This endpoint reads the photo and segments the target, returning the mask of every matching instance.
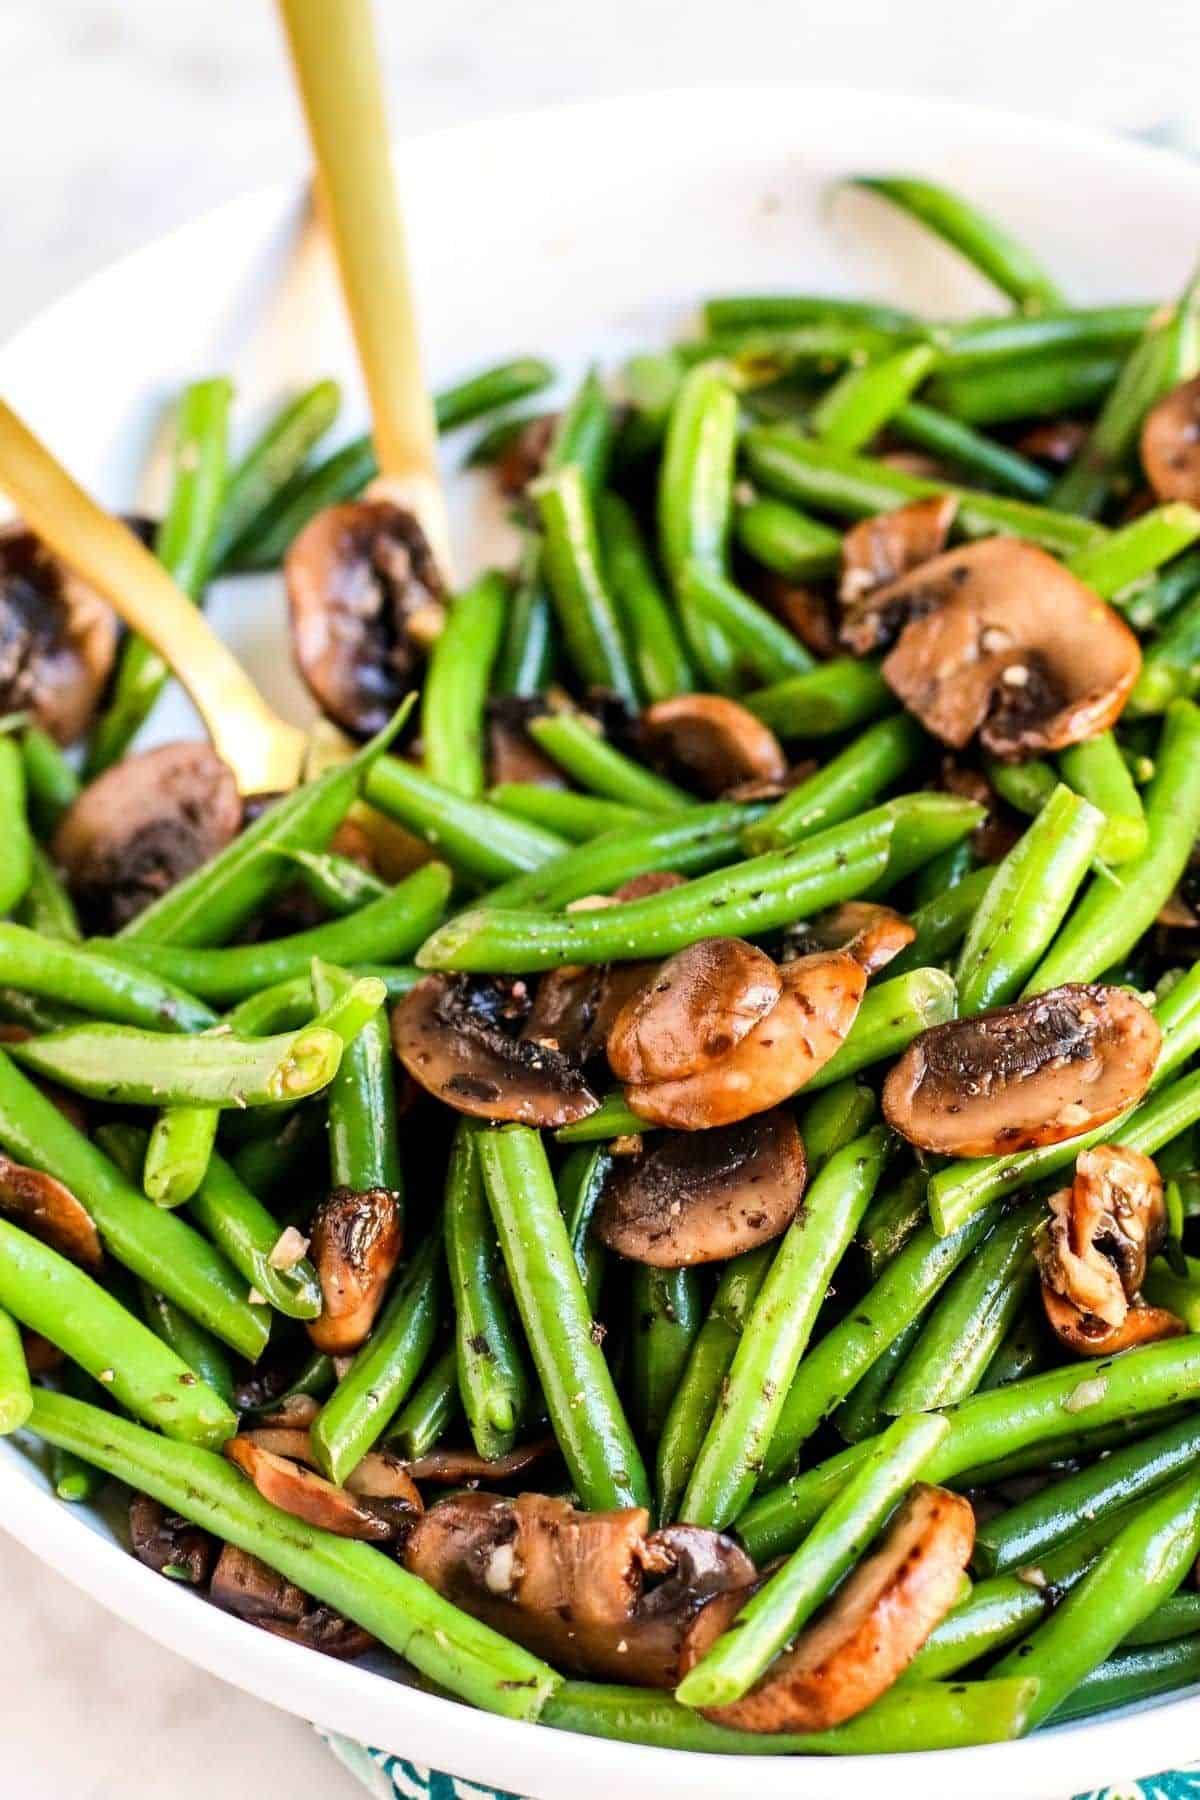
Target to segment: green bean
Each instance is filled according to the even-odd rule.
[[[1053,1721],[1056,1725],[1152,1698],[1192,1684],[1200,1677],[1200,1638],[1188,1637],[1158,1647],[1129,1650],[1105,1659],[1086,1675],[1054,1712]],[[1171,1604],[1170,1598],[1158,1611]]]
[[[542,410],[530,409],[522,412],[510,411],[503,412],[479,433],[463,456],[461,466],[465,469],[495,466],[525,432],[541,425],[548,415]]]
[[[327,910],[337,916],[342,916],[359,910],[370,901],[381,898],[388,890],[387,884],[352,859],[333,852],[296,851],[289,854],[288,860],[294,864],[303,885]]]
[[[364,789],[369,803],[429,843],[459,872],[489,885],[538,868],[568,848],[565,840],[558,835],[504,813],[497,808],[449,792],[413,766],[397,758],[384,758],[371,770]]]
[[[810,1180],[831,1156],[862,1135],[872,1123],[877,1110],[876,1098],[872,1090],[849,1077],[828,1086],[804,1107],[799,1123]]]
[[[455,1345],[451,1342],[433,1361],[396,1416],[388,1440],[405,1460],[414,1461],[428,1453],[442,1438],[461,1407],[457,1379],[457,1355]]]
[[[103,1019],[153,1030],[157,1033],[201,1031],[217,1023],[212,1010],[180,986],[128,965],[109,945],[84,947],[47,938],[23,925],[0,923],[0,979],[26,992],[65,1002]]]
[[[846,732],[894,709],[895,698],[873,661],[837,657],[799,675],[787,677],[743,696],[745,706],[781,737],[787,739],[822,738]]]
[[[944,1679],[1019,1638],[1044,1615],[1047,1605],[1046,1590],[1014,1576],[978,1582],[969,1597],[944,1618],[927,1640],[902,1677],[903,1682]]]
[[[1145,650],[1140,673],[1126,705],[1129,718],[1142,718],[1165,712],[1173,701],[1181,698],[1192,699],[1200,689],[1200,598],[1200,593],[1170,619],[1163,634]]]
[[[681,384],[671,407],[659,475],[658,526],[661,559],[680,604],[680,617],[689,654],[711,689],[726,693],[734,684],[734,652],[719,628],[682,601],[680,585],[684,567],[693,562],[718,575],[726,573],[737,440],[737,396],[719,366],[702,365],[691,370]]]
[[[87,1504],[96,1498],[104,1480],[102,1472],[64,1448],[51,1445],[49,1460],[50,1479],[58,1498],[70,1504]],[[101,1405],[106,1398],[103,1389],[75,1365],[68,1362],[63,1365],[59,1375],[60,1390],[80,1400],[88,1400],[94,1405]]]
[[[657,1443],[702,1321],[699,1272],[695,1268],[659,1269],[636,1263],[631,1271],[630,1304],[631,1328],[629,1386],[639,1433],[646,1442]]]
[[[928,902],[909,916],[918,936],[888,966],[893,978],[939,962],[952,953],[962,941],[994,877],[995,866],[986,866],[969,873],[965,879]]]
[[[236,1430],[236,1415],[220,1396],[198,1379],[185,1362],[95,1281],[53,1249],[6,1222],[0,1220],[0,1307],[54,1344],[105,1386],[120,1406],[178,1440],[217,1447]]]
[[[639,704],[637,683],[615,603],[605,581],[591,497],[582,468],[574,462],[538,478],[528,489],[538,509],[543,535],[543,560],[569,660],[585,685],[614,692],[633,709]]]
[[[670,411],[689,364],[681,346],[662,351],[639,353],[627,359],[621,366],[619,377],[620,398],[626,411],[616,443],[617,460],[622,467],[635,465],[660,446],[665,435]]]
[[[957,251],[1025,313],[1038,314],[1059,308],[1065,303],[1058,285],[1025,248],[1003,226],[948,189],[915,177],[853,177],[853,184],[886,199],[918,220]]]
[[[482,908],[459,915],[426,940],[417,958],[421,968],[521,972],[557,967],[569,962],[601,962],[670,954],[705,935],[756,935],[859,893],[885,871],[894,818],[883,808],[876,814],[830,828],[790,850],[772,853],[696,879],[676,889],[609,908],[552,914]]]
[[[232,384],[224,377],[192,383],[181,396],[176,423],[172,493],[167,512],[156,534],[155,554],[179,588],[198,605],[212,568],[212,553],[226,486],[228,416],[233,394]],[[171,675],[168,664],[145,639],[133,635],[125,641],[117,666],[111,699],[92,732],[86,762],[87,776],[95,776],[120,759],[145,720]]]
[[[560,1206],[580,1277],[591,1311],[595,1312],[604,1276],[605,1259],[603,1247],[591,1232],[591,1222],[612,1165],[610,1156],[602,1144],[593,1148],[583,1146],[569,1153],[559,1170],[556,1185]]]
[[[857,366],[895,351],[899,341],[895,333],[863,323],[834,321],[784,326],[725,329],[706,338],[686,343],[678,348],[689,365],[723,366],[728,378],[739,391],[754,391],[800,372],[816,379],[826,376],[831,366],[842,364]]]
[[[792,632],[763,607],[719,573],[696,563],[685,563],[678,579],[680,607],[717,627],[733,650],[738,669],[761,682],[772,682],[781,672],[804,675],[816,667],[813,656]]]
[[[873,1202],[862,1221],[857,1240],[866,1260],[867,1270],[872,1280],[877,1279],[885,1267],[927,1220],[928,1214],[925,1198],[928,1170],[919,1166]]]
[[[861,1554],[951,1429],[948,1419],[920,1414],[898,1418],[874,1445],[853,1476],[824,1513],[803,1545],[759,1588],[737,1615],[737,1622],[712,1644],[679,1684],[675,1694],[681,1703],[697,1707],[723,1706],[741,1698],[805,1624]]]
[[[1000,1220],[969,1261],[945,1288],[927,1317],[920,1337],[884,1397],[884,1411],[893,1415],[939,1409],[963,1399],[976,1389],[1013,1319],[1030,1292],[1033,1279],[1033,1240],[1046,1218],[1045,1202],[1037,1195]]]
[[[120,941],[199,947],[226,942],[267,899],[287,872],[286,855],[295,850],[323,849],[357,795],[364,776],[404,724],[414,701],[408,698],[385,728],[348,762],[331,769],[274,804],[215,857],[177,883],[123,928]]]
[[[1179,1591],[1168,1597],[1147,1620],[1126,1635],[1122,1645],[1131,1648],[1163,1644],[1200,1630],[1200,1594]]]
[[[162,1295],[142,1282],[139,1288],[143,1316],[147,1325],[207,1386],[231,1407],[234,1403],[234,1378],[230,1360],[224,1348],[218,1341]]]
[[[839,1726],[812,1734],[744,1732],[715,1724],[665,1694],[639,1688],[566,1681],[547,1701],[541,1713],[541,1724],[586,1735],[674,1750],[750,1756],[817,1755],[861,1755],[943,1749],[1011,1740],[1024,1733],[1037,1689],[1034,1682],[985,1680],[968,1683],[913,1682],[895,1685],[870,1707]]]
[[[942,367],[955,370],[975,367],[986,362],[1047,351],[1089,347],[1128,348],[1141,335],[1157,308],[1143,304],[1047,311],[1036,316],[988,315],[948,326],[940,343]]]
[[[443,863],[428,863],[377,900],[348,915],[295,934],[258,943],[222,948],[185,948],[170,944],[121,938],[113,940],[109,947],[114,958],[181,984],[215,1003],[232,1003],[307,970],[314,956],[342,966],[403,958],[421,942],[442,916],[452,881]]]
[[[512,1449],[529,1405],[529,1384],[516,1326],[500,1282],[501,1252],[485,1195],[476,1149],[477,1129],[470,1121],[458,1121],[446,1176],[445,1201],[446,1257],[454,1312],[459,1390],[475,1448],[484,1458],[497,1459]]]
[[[831,1278],[869,1202],[882,1169],[886,1134],[877,1128],[845,1146],[827,1162],[806,1195],[802,1209],[781,1242],[742,1331],[714,1415],[695,1462],[679,1514],[688,1522],[722,1528],[734,1521],[751,1495],[767,1446],[771,1443]]]
[[[599,729],[584,717],[559,711],[530,719],[526,730],[539,748],[586,790],[601,797],[649,812],[673,811],[691,804],[691,798],[685,791],[647,769],[605,741]]]
[[[22,899],[33,877],[35,843],[27,818],[25,766],[19,741],[10,735],[0,735],[0,839],[6,848],[0,868],[0,915],[10,913]]]
[[[734,520],[734,530],[739,546],[757,562],[790,580],[801,582],[825,577],[838,571],[841,560],[841,534],[782,501],[769,498],[758,498],[737,508]]]
[[[1144,1282],[1148,1303],[1168,1308],[1184,1320],[1188,1330],[1195,1330],[1200,1319],[1200,1260],[1186,1256],[1179,1270],[1173,1269],[1166,1260],[1160,1258],[1151,1264]]]
[[[477,1146],[488,1196],[516,1304],[542,1388],[554,1433],[584,1507],[595,1509],[649,1504],[649,1486],[638,1450],[624,1418],[608,1367],[594,1338],[593,1323],[540,1137],[528,1127],[507,1126],[480,1136]]]
[[[1106,542],[1083,549],[1068,561],[1073,574],[1102,597],[1120,604],[1120,595],[1183,551],[1200,537],[1200,510],[1185,503],[1177,502],[1152,508],[1118,530],[1112,532]]]
[[[561,413],[546,456],[546,471],[552,474],[572,465],[580,467],[588,494],[594,501],[605,483],[612,445],[613,427],[612,413],[599,375],[594,368],[589,370],[569,404]]]
[[[219,517],[209,551],[209,567],[218,574],[227,566],[239,566],[242,541],[256,537],[262,517],[301,470],[310,451],[335,421],[342,401],[338,383],[326,378],[298,394],[272,417],[229,474],[221,501]]]
[[[268,1326],[266,1310],[248,1305],[245,1289],[225,1260],[182,1220],[150,1203],[83,1134],[77,1131],[7,1057],[0,1055],[0,1143],[18,1161],[52,1174],[66,1185],[91,1214],[106,1246],[116,1260],[160,1291],[244,1356],[254,1361],[266,1343]]]
[[[1056,505],[1094,518],[1101,512],[1116,482],[1130,464],[1144,418],[1157,401],[1175,385],[1195,373],[1200,356],[1200,284],[1194,274],[1173,312],[1152,314],[1142,336],[1130,351],[1089,437],[1055,488],[1053,498]]]
[[[984,765],[988,781],[1000,798],[1019,811],[1032,817],[1039,813],[1059,785],[1054,769],[1049,762],[1037,758],[1015,764],[1003,763],[996,759],[986,757]]]
[[[1064,982],[1092,980],[1125,956],[1148,929],[1180,878],[1200,828],[1200,709],[1186,701],[1175,701],[1167,711],[1154,777],[1147,790],[1146,809],[1148,839],[1145,851],[1122,866],[1120,887],[1101,876],[1095,876],[1047,953],[1030,978],[1025,991],[1032,995]]]
[[[461,1612],[384,1553],[308,1525],[269,1504],[225,1458],[191,1446],[168,1445],[149,1431],[62,1395],[40,1391],[36,1397],[29,1428],[50,1443],[66,1447],[220,1538],[254,1555],[328,1605],[352,1619],[441,1686],[473,1704],[515,1718],[535,1718],[559,1679],[537,1658]]]
[[[827,391],[811,414],[810,425],[817,439],[852,452],[871,441],[927,377],[937,360],[937,351],[929,344],[917,343],[898,350],[879,360],[848,369]]]
[[[1052,483],[1048,473],[1025,456],[975,430],[961,419],[922,403],[910,401],[899,407],[889,419],[889,431],[896,437],[957,468],[966,475],[1019,499],[1036,502],[1048,496]]]
[[[604,833],[646,825],[650,816],[645,809],[534,783],[500,783],[488,791],[488,800],[503,811],[552,831],[573,843],[585,843]]]
[[[659,584],[658,578],[632,509],[622,497],[610,490],[598,496],[596,514],[605,571],[630,643],[641,688],[651,703],[694,690],[695,676],[674,615]]]
[[[500,649],[507,605],[507,588],[502,576],[489,570],[454,599],[429,658],[421,703],[421,731],[424,767],[430,776],[447,788],[470,799],[479,799],[485,784],[484,722],[492,668]]]
[[[911,886],[912,908],[923,908],[933,899],[960,885],[979,866],[970,838],[965,838],[949,847],[927,863],[914,875]]]
[[[492,684],[495,694],[530,698],[541,693],[550,682],[556,655],[556,628],[553,610],[542,573],[540,541],[531,536],[527,540],[509,604],[503,642],[493,670]]]
[[[931,861],[970,836],[985,818],[985,809],[977,803],[949,793],[920,791],[897,796],[877,810],[893,818],[894,826],[886,872],[872,897],[889,892]],[[860,816],[873,819],[874,812]]]
[[[813,1093],[875,1064],[895,1056],[923,1031],[955,1017],[956,993],[953,978],[937,968],[919,968],[872,986],[866,991],[848,1036],[836,1053],[809,1079],[804,1092]]]
[[[908,713],[898,713],[870,726],[813,774],[795,786],[758,821],[746,828],[744,844],[750,854],[787,847],[815,831],[859,814],[911,769],[927,743],[924,733]]]
[[[1027,539],[1058,555],[1070,556],[1102,538],[1102,528],[1072,514],[955,485],[909,475],[872,459],[815,442],[786,427],[757,427],[745,433],[744,446],[751,475],[781,497],[842,517],[859,518],[890,510],[909,501],[948,492],[958,496],[957,526],[971,538],[1002,533]]]
[[[1046,1365],[1047,1334],[1039,1289],[1035,1289],[1017,1315],[1006,1336],[997,1349],[979,1384],[980,1391],[1001,1387],[1037,1372]]]
[[[442,1311],[443,1269],[443,1230],[439,1218],[405,1268],[372,1332],[310,1428],[312,1446],[325,1475],[338,1486],[387,1430],[399,1407],[414,1388],[434,1341]]]
[[[81,932],[73,903],[50,858],[40,845],[34,845],[30,882],[18,907],[18,922],[26,926],[40,937],[71,944],[79,944]]]
[[[252,1421],[277,1415],[286,1410],[288,1402],[297,1397],[323,1399],[331,1392],[336,1382],[336,1373],[332,1357],[314,1350],[306,1359],[293,1379],[282,1392],[272,1394],[253,1405],[242,1407],[243,1419]]]
[[[0,1306],[0,1437],[19,1430],[26,1424],[32,1410],[33,1396],[19,1329],[10,1312]]]
[[[1152,578],[1143,580],[1121,595],[1121,608],[1128,620],[1139,632],[1161,627],[1173,620],[1184,603],[1200,591],[1200,550],[1193,550],[1181,556]]]
[[[223,569],[239,572],[275,569],[279,567],[292,543],[312,518],[327,508],[358,498],[379,472],[371,438],[362,437],[349,442],[314,467],[301,467],[266,505],[228,557]]]
[[[705,327],[711,332],[749,328],[780,327],[808,324],[830,324],[863,325],[899,336],[923,336],[927,328],[917,315],[883,303],[847,299],[839,296],[772,294],[724,296],[707,300],[702,308]]]
[[[524,357],[490,367],[437,394],[435,405],[436,422],[440,433],[453,430],[501,407],[519,402],[545,390],[556,379],[552,366],[540,358]]]
[[[403,1177],[399,1154],[391,1040],[386,1010],[377,1009],[347,1046],[330,1089],[328,1111],[330,1160],[333,1184],[360,1192],[386,1188],[400,1203],[403,1193]],[[346,972],[318,962],[313,967],[314,998],[324,1011],[354,989],[354,978]]]
[[[194,1195],[204,1178],[215,1143],[220,1111],[217,1107],[201,1105],[175,1105],[160,1113],[151,1132],[142,1173],[143,1190],[159,1206],[174,1207],[182,1204]]]
[[[884,1431],[891,1421],[883,1403],[891,1383],[920,1334],[931,1308],[924,1313],[913,1320],[870,1366],[832,1416],[831,1422],[840,1437],[848,1444],[857,1444]]]
[[[1014,999],[1057,933],[1095,857],[1104,825],[1105,813],[1061,783],[1032,823],[996,869],[972,919],[960,951],[956,971],[959,1010],[964,1017],[983,1012]]]
[[[1121,354],[1103,347],[1085,346],[1077,349],[1055,350],[990,362],[962,371],[950,371],[930,383],[930,398],[944,411],[968,425],[993,426],[1039,418],[1056,418],[1081,412],[1092,412],[1106,397],[1121,372]]]
[[[1074,791],[1100,810],[1106,821],[1097,848],[1097,855],[1107,864],[1124,864],[1143,854],[1147,844],[1147,826],[1142,801],[1112,732],[1106,732],[1059,752],[1058,764],[1061,777]]]
[[[82,788],[78,774],[55,740],[38,725],[29,722],[21,734],[21,745],[29,812],[38,835],[44,838],[52,836],[62,818],[78,796]]]

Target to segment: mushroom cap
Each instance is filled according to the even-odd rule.
[[[989,1157],[1073,1138],[1111,1118],[1138,1100],[1149,1085],[1161,1041],[1159,1026],[1139,999],[1124,988],[1069,984],[994,1011],[933,1026],[918,1035],[889,1073],[882,1092],[883,1115],[894,1129],[919,1148],[956,1157]]]
[[[830,949],[842,950],[855,959],[869,977],[881,970],[916,938],[916,929],[902,914],[883,904],[867,901],[847,901],[824,912],[788,935],[788,950],[794,956]]]
[[[578,1067],[555,1050],[507,1034],[495,1016],[472,1003],[488,991],[458,977],[435,975],[423,978],[392,1013],[392,1036],[395,1053],[415,1082],[459,1112],[499,1121],[516,1121],[540,1127],[559,1126],[587,1117],[599,1103],[587,1086]]]
[[[907,608],[875,604],[875,594],[937,556],[944,549],[958,505],[955,495],[945,494],[921,499],[858,522],[843,535],[839,602],[841,607],[840,640],[854,654],[865,655],[892,642],[909,615]]]
[[[898,641],[881,666],[886,682],[929,732],[954,748],[963,748],[977,731],[985,748],[999,758],[1015,760],[1067,747],[1104,731],[1116,720],[1139,673],[1141,654],[1137,639],[1119,615],[1048,553],[1019,539],[994,537],[951,550],[873,594],[871,604],[902,625]]]
[[[0,1215],[13,1219],[25,1230],[89,1272],[96,1274],[103,1262],[101,1239],[90,1214],[72,1192],[53,1176],[18,1163],[0,1152]]]
[[[858,961],[843,952],[829,952],[800,958],[780,969],[781,987],[777,1003],[723,1058],[695,1074],[674,1080],[628,1085],[624,1095],[631,1110],[649,1122],[683,1131],[698,1131],[731,1124],[775,1107],[799,1090],[839,1049],[853,1023],[866,985],[866,976]]]
[[[382,1187],[363,1191],[339,1186],[318,1205],[311,1229],[310,1251],[322,1291],[322,1313],[306,1323],[309,1337],[317,1349],[332,1355],[348,1354],[361,1346],[370,1331],[403,1248],[402,1214],[398,1194]]]
[[[1181,501],[1200,507],[1200,375],[1178,385],[1161,399],[1148,413],[1143,424],[1140,443],[1142,466],[1158,500],[1162,502]]]
[[[207,1580],[216,1555],[216,1542],[208,1533],[180,1516],[170,1513],[156,1500],[145,1494],[134,1494],[129,1504],[129,1524],[132,1550],[140,1562],[161,1574],[170,1567],[173,1579],[185,1579],[189,1585],[200,1586]]]
[[[236,836],[242,825],[242,805],[233,773],[206,742],[192,741],[169,744],[130,756],[112,766],[86,787],[61,819],[52,844],[54,859],[64,871],[83,916],[93,930],[115,932],[186,875],[220,851]]]
[[[879,1549],[856,1567],[826,1608],[738,1702],[706,1712],[717,1723],[747,1730],[765,1732],[826,1730],[863,1711],[901,1675],[938,1623],[955,1605],[974,1544],[974,1516],[969,1501],[942,1488],[917,1483],[896,1514]]]
[[[16,521],[0,529],[0,712],[26,711],[61,745],[73,744],[88,727],[112,669],[118,641],[117,616],[100,595],[67,569],[28,528]]]
[[[746,781],[782,783],[787,775],[787,761],[777,736],[745,707],[722,695],[688,693],[655,703],[642,712],[642,737],[648,748],[685,773],[705,794],[717,795]]]
[[[324,509],[299,533],[286,554],[285,567],[294,652],[301,674],[326,715],[351,733],[365,738],[383,729],[409,685],[418,660],[418,646],[436,635],[445,591],[430,547],[416,516],[387,498],[356,500]]]
[[[593,1229],[602,1242],[625,1258],[657,1267],[676,1268],[731,1258],[777,1237],[788,1227],[800,1207],[806,1179],[806,1158],[801,1138],[790,1112],[778,1107],[728,1127],[707,1132],[670,1134],[642,1154],[614,1160],[593,1219]]]
[[[545,973],[538,982],[530,1011],[520,1033],[520,1040],[553,1049],[574,1063],[584,1063],[603,1049],[613,1024],[630,996],[640,991],[659,965],[649,961],[600,965],[570,965]]]
[[[668,959],[632,993],[617,1013],[607,1039],[608,1060],[616,1076],[623,1081],[654,1081],[689,1076],[719,1060],[774,1008],[782,988],[781,971],[767,954],[741,939],[713,937],[697,941]]]

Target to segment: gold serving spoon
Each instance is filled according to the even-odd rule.
[[[235,657],[152,554],[120,520],[103,510],[58,462],[18,415],[0,400],[0,484],[31,529],[67,567],[104,596],[130,628],[147,640],[177,675],[201,715],[216,750],[232,771],[242,794],[278,792],[293,788],[300,780],[307,741],[304,733],[283,720],[267,705]]]
[[[369,0],[278,0],[317,167],[317,194],[329,228],[368,397],[380,480],[373,492],[401,504],[418,519],[446,583],[450,585],[450,554],[445,502],[437,462],[437,436],[433,405],[423,377],[415,305],[387,127],[385,98]]]

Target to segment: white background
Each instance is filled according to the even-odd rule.
[[[1200,3],[1189,0],[1006,0],[838,0],[822,7],[793,0],[573,0],[379,0],[397,131],[412,131],[551,101],[721,80],[824,81],[974,100],[1200,145]],[[250,186],[295,172],[304,156],[269,0],[3,0],[0,15],[0,338],[89,271]],[[360,1792],[303,1724],[273,1712],[147,1643],[0,1536],[0,1793],[8,1800],[202,1800],[237,1792],[349,1800]]]

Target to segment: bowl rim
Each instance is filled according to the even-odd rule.
[[[851,1797],[865,1776],[899,1782],[902,1792],[988,1796],[1076,1791],[1088,1776],[1105,1785],[1125,1775],[1152,1740],[1156,1770],[1195,1758],[1200,1693],[1084,1721],[1013,1743],[869,1757],[773,1759],[674,1751],[540,1730],[324,1657],[259,1631],[157,1578],[121,1547],[100,1537],[38,1480],[20,1456],[0,1452],[0,1527],[92,1598],[169,1649],[278,1707],[366,1742],[395,1745],[395,1755],[412,1754],[437,1766],[442,1752],[472,1778],[525,1791],[521,1776],[568,1785],[572,1760],[586,1754],[591,1770],[634,1793],[709,1791],[717,1767],[729,1788],[751,1777],[765,1798],[795,1794],[798,1768],[811,1794]],[[401,164],[505,137],[613,127],[642,114],[702,115],[706,107],[839,106],[889,113],[898,121],[931,116],[996,140],[1017,134],[1023,145],[1076,150],[1109,170],[1137,169],[1200,199],[1200,167],[1168,148],[1109,135],[1095,127],[1029,116],[1012,109],[839,85],[768,82],[682,86],[526,108],[414,135],[395,145]],[[251,189],[159,234],[98,268],[27,318],[0,346],[0,389],[43,332],[53,333],[66,309],[85,306],[95,290],[133,278],[140,263],[244,211],[306,204],[307,182],[283,179]],[[1151,1734],[1137,1723],[1153,1715]]]

